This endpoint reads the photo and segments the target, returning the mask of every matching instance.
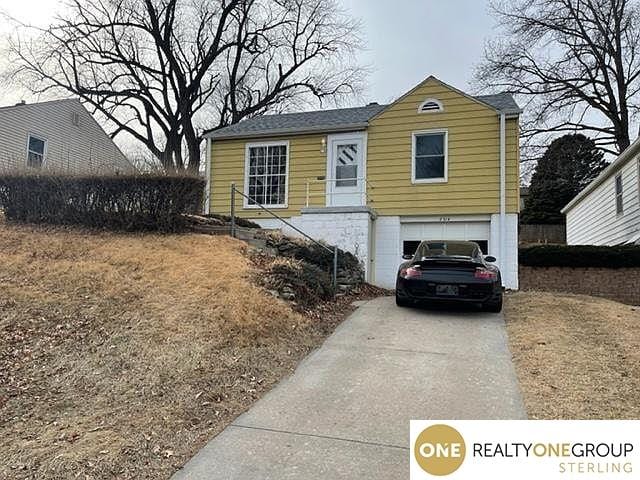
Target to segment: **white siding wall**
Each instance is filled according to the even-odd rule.
[[[567,212],[567,244],[572,245],[617,245],[631,242],[640,235],[640,189],[638,157],[630,159],[600,185],[579,202],[574,208]],[[622,171],[623,191],[623,214],[616,214],[615,177]]]
[[[133,167],[109,137],[78,100],[70,99],[0,108],[0,170],[26,169],[28,135],[32,134],[47,141],[47,151],[43,168],[52,171],[70,173],[88,173],[92,174],[120,172],[124,173],[133,171]],[[79,121],[77,126],[72,123],[73,113],[79,114]]]

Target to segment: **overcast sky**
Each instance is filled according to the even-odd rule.
[[[488,15],[486,0],[338,0],[353,16],[362,19],[367,49],[362,55],[362,62],[373,69],[365,95],[367,101],[389,102],[431,74],[463,90],[469,88],[469,82],[472,78],[474,65],[480,60],[484,41],[492,34],[493,19]],[[21,20],[39,24],[47,24],[56,10],[56,0],[0,0],[0,9]],[[0,91],[0,106],[19,100],[16,92]],[[0,30],[6,31],[6,26],[0,25]]]
[[[371,76],[367,99],[382,102],[387,102],[399,96],[428,76],[432,74],[444,81],[464,90],[469,88],[469,82],[472,78],[474,66],[481,58],[484,42],[491,36],[494,20],[488,15],[487,0],[341,0],[344,6],[363,21],[368,49],[363,55],[363,61],[373,67],[375,73]]]

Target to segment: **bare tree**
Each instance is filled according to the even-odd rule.
[[[526,145],[536,147],[535,140],[546,134],[581,132],[595,138],[598,146],[606,152],[616,154],[627,148],[632,138],[631,123],[638,113],[638,95],[640,88],[640,18],[637,0],[509,0],[492,2],[491,6],[503,35],[487,44],[483,63],[477,68],[476,81],[484,88],[500,88],[525,97],[527,101],[523,135]]]
[[[103,116],[113,127],[112,137],[126,133],[146,146],[167,170],[198,170],[200,161],[203,129],[222,127],[268,110],[289,108],[301,102],[330,100],[337,101],[356,92],[362,81],[362,69],[355,65],[353,53],[360,47],[359,24],[339,9],[333,0],[68,0],[66,13],[48,28],[30,35],[34,28],[23,26],[22,33],[12,38],[9,47],[14,67],[11,73],[36,94],[59,91],[79,96],[95,113]]]

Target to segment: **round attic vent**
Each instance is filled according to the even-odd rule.
[[[418,113],[423,113],[440,112],[444,110],[442,102],[436,99],[430,98],[422,102],[418,108]]]

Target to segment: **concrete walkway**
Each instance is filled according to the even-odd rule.
[[[174,480],[218,480],[353,479],[382,480],[408,478],[409,424],[410,419],[519,419],[526,418],[507,344],[503,316],[472,311],[441,311],[397,308],[391,296],[368,302],[347,319],[323,345],[304,360],[293,375],[282,382],[206,446],[174,476]]]

